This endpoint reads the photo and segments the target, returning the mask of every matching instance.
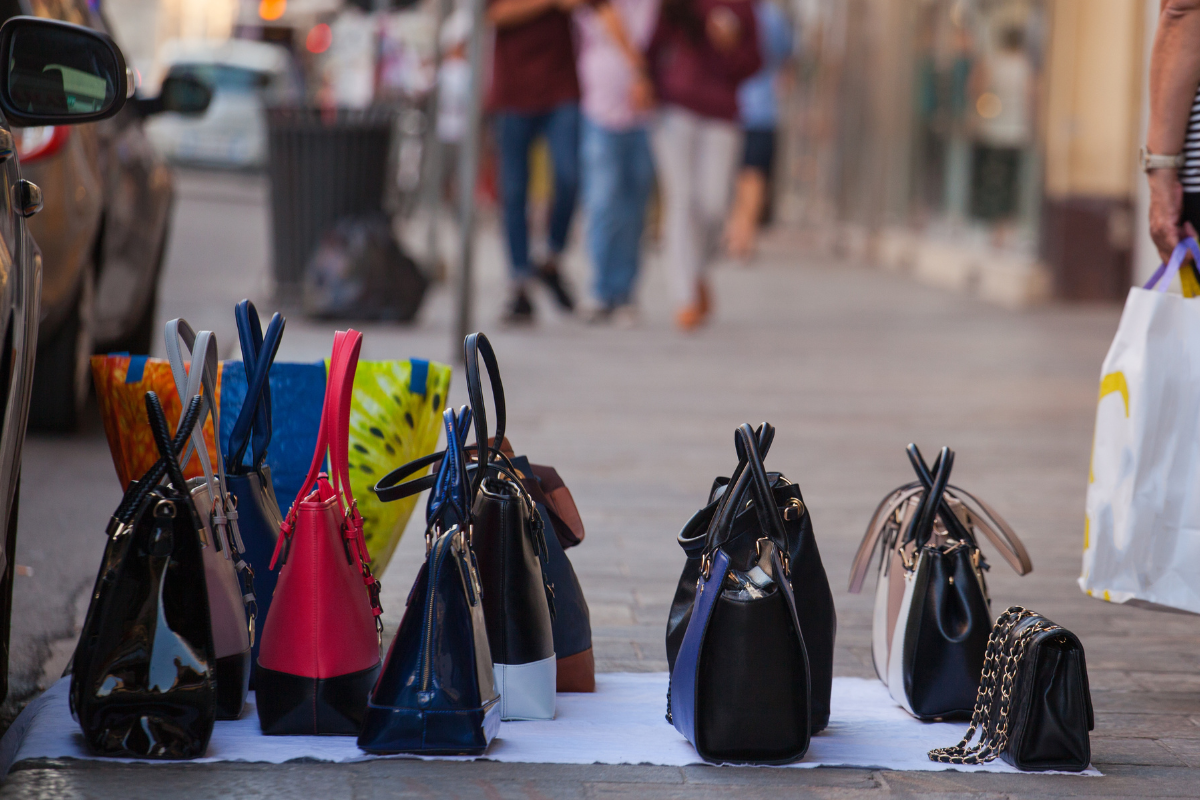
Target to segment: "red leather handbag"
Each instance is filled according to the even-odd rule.
[[[358,734],[368,697],[379,671],[382,633],[379,582],[372,575],[359,512],[350,488],[348,454],[349,422],[353,382],[363,334],[353,330],[336,332],[317,444],[309,473],[283,524],[270,569],[280,568],[279,577],[264,626],[256,676],[257,707],[264,734]],[[320,472],[328,450],[330,475]]]

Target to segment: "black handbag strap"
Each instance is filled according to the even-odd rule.
[[[186,497],[190,493],[178,459],[175,454],[166,418],[159,399],[156,393],[150,391],[145,394],[145,403],[149,422],[160,457],[164,461],[166,477],[177,492]],[[193,397],[188,407],[188,413],[195,406],[200,406]],[[184,421],[181,417],[180,431],[185,428]],[[192,429],[196,423],[193,421]]]
[[[934,495],[931,491],[935,480],[915,443],[910,443],[906,449],[910,461],[926,494],[922,502],[927,502],[926,498],[932,497],[936,502],[934,514],[941,517],[943,523],[954,537],[974,548],[978,546],[973,534],[954,512],[947,499],[946,490]],[[952,467],[954,455],[947,447],[939,455],[940,462],[948,451],[951,467]],[[945,484],[949,487],[949,474]]]
[[[246,375],[247,390],[243,404],[232,430],[226,455],[226,471],[231,472],[240,471],[245,453],[252,440],[252,467],[258,469],[265,460],[272,435],[271,401],[269,379],[270,369],[277,353],[286,321],[278,311],[273,315],[264,336],[257,310],[252,302],[244,299],[234,308],[243,363]]]
[[[915,541],[919,549],[924,546],[931,538],[935,519],[940,505],[937,499],[943,496],[953,467],[954,453],[947,447],[943,447],[935,464],[935,471],[930,488],[926,490],[917,516],[911,530],[911,539]],[[909,455],[911,459],[916,449],[915,445],[910,445]],[[919,461],[919,450],[916,455]]]
[[[480,464],[489,464],[501,455],[500,450],[506,428],[506,416],[504,392],[494,351],[485,334],[477,332],[467,336],[464,342],[464,350],[468,395],[473,414]],[[496,417],[496,424],[494,437],[489,445],[488,426],[479,362],[481,356],[488,374]],[[477,470],[472,482],[472,494],[477,493],[487,470]]]
[[[760,443],[765,443],[768,447],[773,440],[774,428],[768,423],[763,423],[757,431],[748,424],[741,425],[735,432],[735,444],[739,457],[739,465],[715,513],[706,535],[705,555],[709,555],[729,539],[739,512],[744,506],[747,492],[751,492],[761,526],[784,552],[787,547],[786,533],[773,496],[763,463],[763,453]]]
[[[130,484],[112,517],[107,533],[111,535],[114,523],[128,524],[145,498],[161,481],[167,472],[167,460],[160,457],[152,467],[137,481]],[[177,459],[186,445],[200,414],[201,400],[198,395],[193,397],[185,411],[179,428],[171,444],[172,449]]]

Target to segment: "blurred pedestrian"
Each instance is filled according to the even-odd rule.
[[[784,66],[793,53],[793,33],[791,23],[776,3],[771,0],[760,0],[754,5],[763,67],[753,76],[742,84],[738,91],[739,114],[744,138],[741,166],[737,179],[733,205],[726,231],[726,242],[730,255],[737,258],[746,258],[752,255],[759,226],[764,220],[769,188],[771,186],[777,146],[777,128],[779,124],[779,97]]]
[[[718,251],[741,145],[741,133],[738,125],[737,86],[761,67],[754,11],[750,0],[663,0],[658,23],[647,53],[650,75],[662,106],[652,137],[664,207],[664,255],[676,309],[675,320],[680,329],[691,330],[705,323],[711,309],[711,293],[706,274],[710,263]]]
[[[439,199],[456,196],[456,180],[455,169],[459,148],[466,131],[470,97],[471,66],[467,57],[466,48],[472,25],[470,14],[464,9],[457,9],[446,19],[439,34],[442,59],[437,75],[438,92],[436,134],[443,149],[442,166],[444,182],[439,189]]]
[[[578,35],[578,70],[582,94],[582,175],[583,201],[587,216],[587,244],[593,267],[596,305],[590,321],[630,324],[637,320],[633,295],[641,257],[641,244],[646,208],[655,175],[647,126],[655,98],[642,53],[652,37],[658,14],[658,0],[601,0],[575,12]]]
[[[535,312],[529,294],[535,278],[545,284],[564,311],[574,310],[574,300],[558,270],[576,204],[579,180],[579,92],[570,14],[584,0],[488,0],[487,19],[496,29],[489,109],[493,111],[500,162],[501,195],[513,286],[505,320],[511,323],[531,323]],[[548,230],[548,258],[535,268],[530,259],[528,212],[529,158],[531,143],[543,134],[547,141],[553,169],[553,191]]]
[[[1024,29],[1015,25],[1002,29],[998,45],[990,55],[978,62],[971,80],[974,85],[975,107],[974,148],[972,161],[971,216],[993,223],[993,238],[1002,246],[1018,212],[1023,155],[1033,141],[1034,68],[1026,48]]]
[[[1200,226],[1200,0],[1162,0],[1159,20],[1150,61],[1150,111],[1146,142],[1142,155],[1143,168],[1148,176],[1150,192],[1149,224],[1152,237],[1164,262],[1168,260],[1175,246],[1185,236],[1195,237]]]

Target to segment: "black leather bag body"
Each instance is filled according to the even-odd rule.
[[[836,632],[836,614],[832,594],[813,531],[810,516],[799,486],[777,472],[767,472],[766,477],[786,535],[785,557],[790,569],[790,582],[809,663],[811,690],[811,733],[821,732],[828,724],[833,671],[833,657]],[[690,618],[708,533],[730,484],[730,478],[718,477],[712,486],[708,503],[686,523],[678,539],[687,557],[670,610],[666,634],[666,646],[669,666],[672,670]],[[754,508],[741,508],[733,521],[732,539],[739,540],[754,536],[760,524]],[[760,445],[761,454],[765,457],[773,437],[773,427],[764,424]],[[743,459],[733,475],[734,482],[747,466]]]
[[[1033,569],[1019,539],[997,515],[976,498],[948,484],[955,457],[950,448],[943,448],[931,471],[914,444],[906,451],[919,480],[894,491],[876,511],[852,568],[850,592],[859,592],[875,549],[882,551],[873,625],[873,655],[877,673],[895,701],[921,720],[969,718],[972,713],[991,626],[990,602],[984,575],[988,567],[976,539],[976,531],[983,531],[1022,575]],[[966,505],[969,498],[979,510]]]
[[[470,540],[469,486],[461,441],[468,431],[470,412],[465,406],[459,416],[451,409],[444,410],[448,454],[441,462],[427,508],[426,559],[409,595],[405,613],[369,699],[358,746],[370,753],[482,754],[500,728],[500,711],[481,596],[482,589]]]
[[[506,418],[503,388],[493,348],[483,333],[473,333],[464,342],[467,387],[476,436],[477,463],[469,464],[472,547],[478,562],[484,613],[503,720],[548,719],[554,718],[557,671],[554,630],[555,608],[544,519],[511,459],[502,450]],[[435,486],[432,475],[404,481],[421,470],[445,460],[446,453],[439,452],[405,465],[388,474],[375,486],[375,494],[386,503]],[[483,360],[488,374],[496,416],[495,437],[489,437],[479,360]]]
[[[1014,605],[998,618],[991,632],[970,727],[959,745],[930,751],[929,759],[945,763],[981,764],[999,757],[1022,771],[1084,771],[1090,764],[1090,732],[1095,726],[1083,646],[1073,633],[1036,613]]]
[[[151,391],[145,401],[161,459],[142,479],[130,485],[109,526],[109,537],[72,667],[70,706],[92,751],[104,756],[184,760],[205,755],[217,713],[216,660],[209,617],[207,588],[200,539],[202,527],[177,458],[198,420],[201,404],[198,395],[189,403],[173,443],[157,396]]]
[[[766,423],[756,432],[745,424],[736,433],[741,464],[712,517],[700,557],[691,612],[687,617],[684,635],[674,656],[668,700],[668,718],[706,761],[723,763],[781,764],[804,756],[812,734],[811,671],[798,611],[799,599],[793,596],[789,537],[758,447],[768,448],[774,431]],[[744,522],[746,511],[752,515],[753,523]]]
[[[552,719],[555,713],[556,669],[553,628],[553,596],[545,569],[549,559],[543,519],[512,464],[501,451],[505,424],[505,400],[497,362],[489,340],[481,333],[473,333],[464,342],[467,382],[480,461],[473,473],[473,548],[478,558],[484,610],[503,720]],[[496,415],[495,436],[489,439],[479,360],[483,360],[488,373]]]

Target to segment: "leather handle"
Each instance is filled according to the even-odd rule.
[[[992,507],[980,498],[956,486],[950,485],[948,490],[954,497],[967,506],[972,525],[982,531],[987,539],[993,544],[1001,555],[1019,575],[1024,576],[1033,570],[1031,559],[1024,545],[1013,529],[1008,524]],[[976,505],[982,514],[977,513],[962,498],[969,500]]]
[[[706,536],[705,552],[712,552],[728,539],[739,511],[742,507],[748,491],[754,493],[760,522],[768,531],[774,526],[764,514],[761,489],[755,486],[756,478],[753,463],[756,462],[763,482],[767,487],[768,503],[778,516],[766,478],[762,461],[763,455],[760,442],[769,446],[773,440],[774,428],[767,423],[763,423],[757,431],[744,424],[735,431],[735,448],[739,455],[739,463],[715,513]],[[780,538],[780,545],[786,547],[786,535]],[[782,520],[778,526],[782,532]]]
[[[944,491],[936,497],[937,507],[936,514],[940,515],[946,528],[958,539],[966,542],[972,547],[978,547],[976,539],[969,529],[961,520],[950,505]],[[922,498],[923,504],[929,495],[928,491],[932,487],[933,479],[920,454],[915,444],[910,444],[909,457],[918,475],[919,481],[928,494]],[[939,461],[935,463],[935,469],[943,455],[939,454]]]
[[[485,334],[477,332],[468,335],[464,341],[464,349],[468,394],[475,421],[476,443],[479,450],[481,463],[486,464],[499,457],[506,426],[505,396],[497,362],[493,348]],[[481,356],[488,374],[496,417],[496,426],[493,440],[489,444],[488,425],[479,364]],[[472,484],[472,493],[477,493],[487,470],[478,470]]]
[[[856,594],[860,592],[870,565],[871,559],[877,548],[881,546],[881,539],[888,520],[895,514],[897,509],[921,492],[922,488],[920,482],[913,482],[897,489],[883,499],[876,508],[868,525],[862,541],[852,563],[848,592]]]
[[[434,488],[428,501],[426,514],[427,530],[432,530],[435,524],[441,523],[443,530],[448,529],[446,515],[449,510],[454,512],[454,523],[469,523],[471,510],[470,480],[468,476],[466,457],[462,442],[469,432],[472,419],[471,408],[463,405],[457,414],[452,408],[444,409],[443,416],[447,445],[435,477]]]
[[[926,490],[922,506],[912,529],[914,539],[918,547],[923,547],[932,535],[933,524],[939,509],[938,499],[943,495],[953,467],[954,453],[947,447],[943,447],[936,462],[937,467],[930,488]],[[915,445],[910,445],[910,458],[914,451],[923,465]]]
[[[157,394],[149,390],[144,397],[148,419],[160,457],[164,462],[167,476],[177,492],[185,496],[189,494],[186,480],[183,475],[181,466],[172,448],[172,442],[166,418]],[[188,407],[190,411],[199,405],[194,398]]]
[[[161,456],[153,466],[127,490],[112,517],[120,523],[129,523],[147,494],[162,481],[168,470],[167,460]],[[177,458],[184,448],[199,417],[201,398],[195,395],[189,402],[171,444],[172,451]]]
[[[240,469],[246,451],[253,439],[252,466],[258,469],[265,460],[272,433],[271,401],[269,375],[280,344],[286,320],[279,312],[273,314],[264,336],[257,310],[249,300],[242,300],[235,308],[242,358],[246,374],[247,388],[245,399],[231,432],[225,468],[231,472]]]
[[[760,524],[766,532],[774,534],[777,544],[786,552],[788,546],[786,530],[767,477],[763,458],[758,445],[758,436],[748,423],[740,426],[737,432],[738,439],[747,452],[747,464],[751,477],[751,487],[755,495],[755,503]],[[764,422],[759,430],[768,440],[772,439],[774,430],[769,424]]]

